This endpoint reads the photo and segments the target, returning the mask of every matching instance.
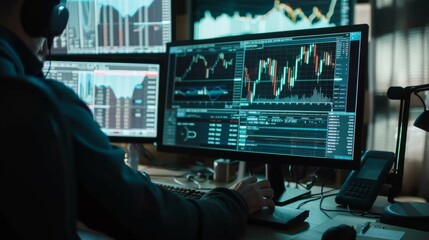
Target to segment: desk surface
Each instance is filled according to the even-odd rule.
[[[335,203],[335,196],[329,196],[325,197],[320,205],[320,200],[311,201],[299,207],[310,211],[309,217],[303,223],[288,229],[282,229],[278,227],[274,227],[252,223],[249,223],[247,230],[242,239],[268,239],[272,240],[283,239],[293,239],[297,240],[302,239],[308,240],[315,239],[320,240],[324,231],[330,227],[344,223],[345,224],[353,225],[355,228],[369,221],[374,229],[378,229],[378,236],[380,236],[385,233],[392,233],[403,234],[402,238],[395,238],[398,236],[387,236],[391,239],[400,239],[404,240],[413,239],[429,239],[429,232],[425,232],[388,225],[379,223],[377,218],[370,214],[363,216],[350,212],[346,209],[339,206]],[[380,214],[384,208],[389,204],[386,197],[380,196],[377,199],[373,207],[369,212],[371,213]],[[163,174],[151,174],[152,180],[165,183],[176,184],[174,177],[161,175],[170,175],[164,171]],[[227,187],[234,183],[225,184],[223,183],[216,183],[212,181],[201,182],[202,189],[208,189],[216,187]],[[284,207],[296,208],[306,200],[299,200]],[[384,239],[379,237],[376,238],[365,235],[358,234],[357,239]],[[312,190],[312,194],[317,194],[321,192],[321,187],[315,186]],[[192,188],[192,183],[187,182],[185,178],[177,178],[187,185]],[[322,206],[327,211],[322,211],[319,206]],[[396,232],[388,232],[387,230],[398,231]],[[325,192],[331,189],[324,189]],[[335,191],[329,193],[335,193]]]

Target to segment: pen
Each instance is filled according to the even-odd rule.
[[[366,222],[362,228],[362,234],[365,234],[368,230],[370,227],[370,222]]]

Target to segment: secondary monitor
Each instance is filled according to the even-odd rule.
[[[88,106],[94,115],[94,119],[98,122],[103,132],[114,142],[155,142],[157,134],[158,101],[160,73],[160,63],[138,63],[83,61],[65,61],[53,60],[45,62],[44,70],[47,74],[47,78],[58,80],[73,89],[77,94]]]
[[[52,54],[62,55],[67,54],[119,54],[140,53],[148,54],[165,53],[166,49],[166,43],[173,40],[174,32],[173,9],[174,1],[168,0],[67,0],[67,7],[70,12],[70,17],[66,29],[61,36],[54,39],[53,45]]]
[[[346,26],[257,34],[211,39],[174,42],[168,44],[168,67],[165,96],[160,99],[160,116],[158,148],[162,151],[193,153],[202,155],[243,160],[258,160],[273,165],[287,164],[316,166],[332,168],[354,169],[359,168],[361,156],[364,96],[364,83],[367,61],[368,25],[352,25]],[[272,183],[284,186],[283,177],[280,182]]]
[[[230,36],[248,34],[315,28],[349,25],[353,23],[353,17],[355,0],[259,0],[222,0],[218,1],[206,0],[192,0],[191,26],[193,39],[201,39]]]

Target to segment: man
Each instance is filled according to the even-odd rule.
[[[221,188],[212,190],[199,200],[186,199],[164,190],[139,173],[124,164],[124,150],[111,144],[94,119],[89,109],[72,90],[57,81],[45,79],[42,72],[43,60],[54,35],[60,34],[57,30],[53,32],[45,29],[43,25],[56,24],[51,22],[51,16],[60,15],[63,8],[58,8],[59,0],[1,0],[0,5],[0,76],[17,76],[28,75],[37,77],[57,95],[57,102],[71,131],[77,175],[79,220],[94,229],[119,239],[235,239],[243,234],[247,221],[247,216],[265,206],[274,208],[273,192],[268,181],[257,181],[255,177],[244,179],[229,189]],[[43,30],[38,31],[33,29],[33,22]],[[38,11],[43,13],[37,15]]]

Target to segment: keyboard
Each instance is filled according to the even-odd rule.
[[[167,184],[161,183],[155,183],[159,186],[171,192],[173,192],[186,198],[194,199],[198,199],[202,197],[205,193],[204,191],[200,191],[195,189],[185,188],[187,187],[182,187],[174,185]]]

